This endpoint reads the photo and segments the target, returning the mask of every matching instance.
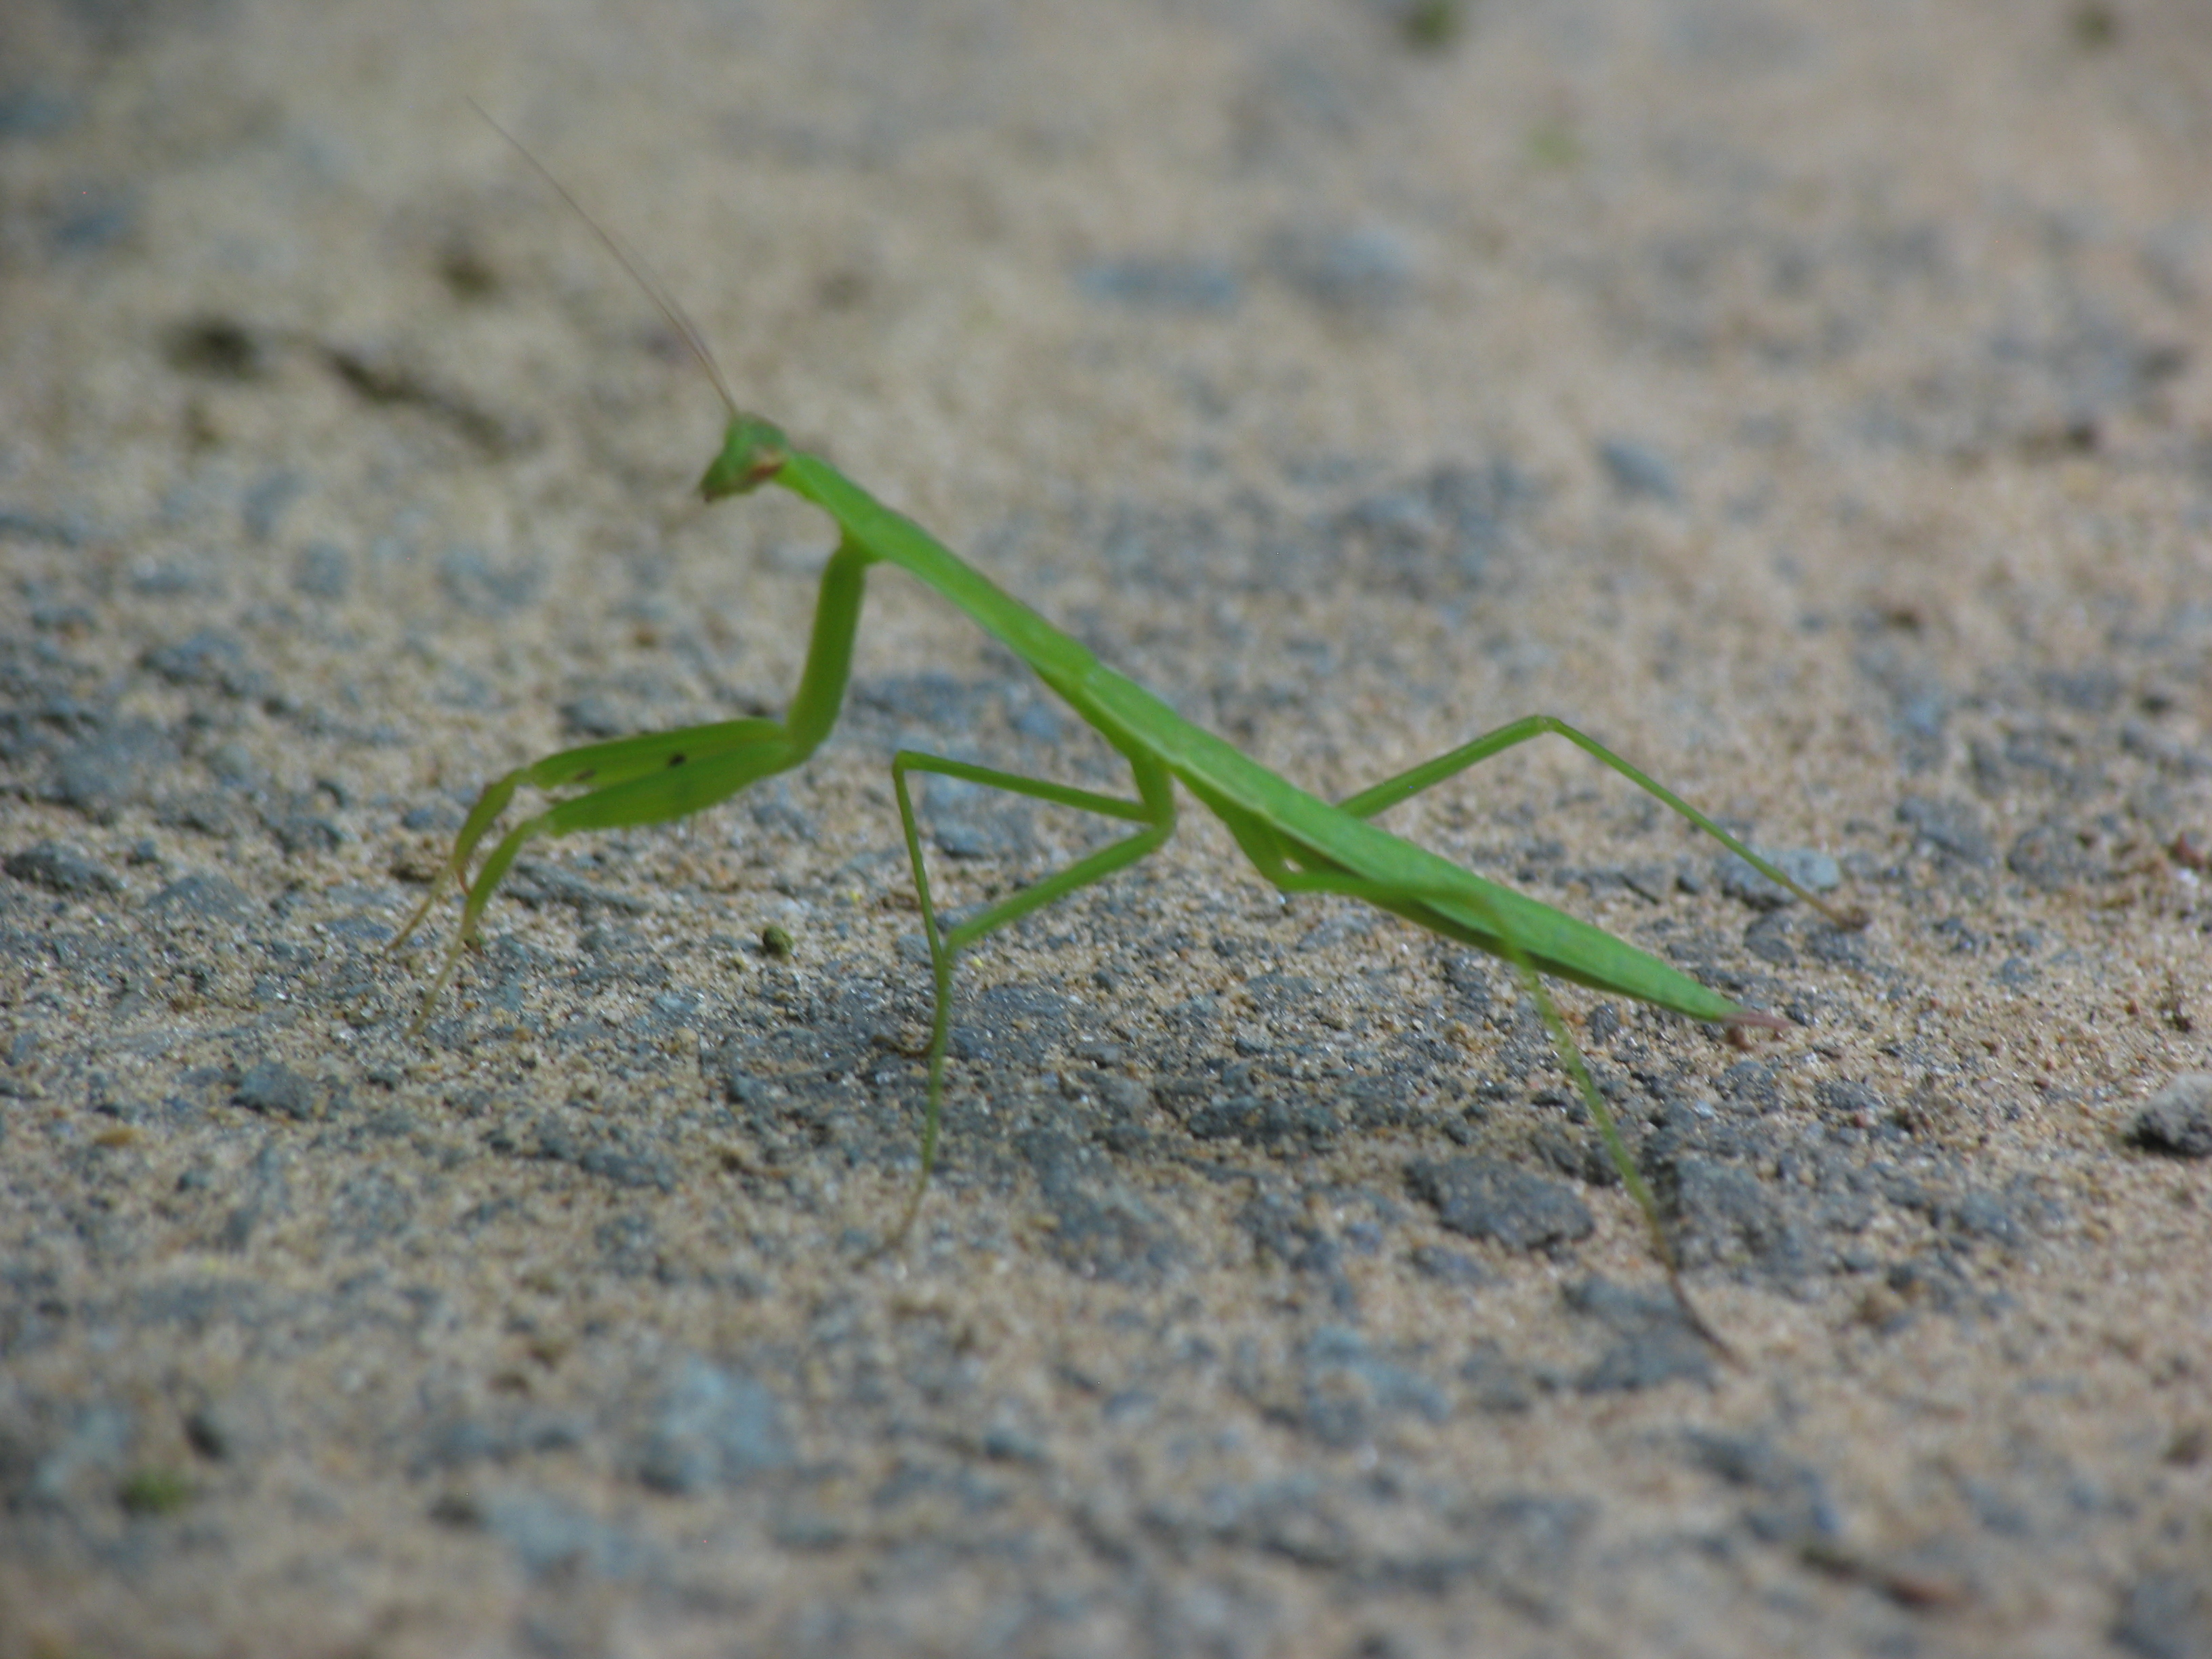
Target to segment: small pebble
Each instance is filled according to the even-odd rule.
[[[2192,1073],[2179,1075],[2141,1109],[2128,1133],[2129,1142],[2142,1149],[2187,1158],[2212,1158],[2212,1073]]]

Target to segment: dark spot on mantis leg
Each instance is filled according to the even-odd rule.
[[[669,767],[672,768],[684,763],[688,757],[684,753],[679,751],[670,756],[666,763]]]
[[[597,768],[588,768],[574,775],[571,781],[574,783],[582,783],[587,781],[596,775]]]

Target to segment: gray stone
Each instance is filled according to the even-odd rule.
[[[2212,1651],[2212,1586],[2203,1577],[2171,1569],[2147,1572],[2124,1592],[2110,1634],[2115,1644],[2142,1659],[2203,1659]]]
[[[1323,1103],[1308,1102],[1293,1103],[1254,1095],[1240,1095],[1208,1103],[1192,1113],[1186,1126],[1194,1138],[1200,1139],[1237,1139],[1251,1146],[1276,1146],[1292,1141],[1320,1146],[1334,1139],[1341,1127],[1336,1114]]]
[[[1310,301],[1328,309],[1352,316],[1380,314],[1401,304],[1413,291],[1415,263],[1404,238],[1388,228],[1370,226],[1348,229],[1288,231],[1270,240],[1269,262],[1276,275]]]
[[[1772,880],[1736,854],[1725,853],[1715,860],[1715,874],[1724,893],[1760,908],[1771,908],[1796,902],[1796,894]],[[1753,849],[1804,890],[1816,894],[1835,890],[1841,884],[1841,870],[1834,857],[1813,848],[1759,849]]]
[[[1638,1391],[1676,1381],[1710,1382],[1713,1375],[1713,1354],[1709,1346],[1689,1322],[1680,1304],[1670,1296],[1650,1295],[1620,1286],[1595,1275],[1567,1287],[1564,1299],[1572,1310],[1595,1318],[1613,1331],[1619,1339],[1576,1381],[1583,1394]]]
[[[2140,1109],[2129,1130],[2127,1139],[2140,1149],[2195,1159],[2212,1157],[2212,1073],[2192,1073],[2179,1075]]]
[[[532,1491],[514,1490],[494,1494],[477,1506],[483,1527],[507,1544],[526,1571],[534,1577],[581,1571],[607,1580],[635,1577],[652,1566],[655,1553],[647,1540],[550,1496]]]
[[[2063,823],[2050,823],[2033,827],[2018,837],[2006,855],[2006,867],[2044,892],[2058,892],[2101,874],[2104,866],[2087,848],[2079,832]]]
[[[1464,1253],[1441,1246],[1424,1245],[1413,1249],[1408,1259],[1416,1272],[1439,1283],[1469,1289],[1480,1288],[1495,1282],[1494,1276],[1479,1262]]]
[[[312,542],[301,550],[295,561],[293,580],[295,590],[307,597],[327,600],[339,600],[345,597],[351,581],[351,561],[345,550],[329,542]]]
[[[1632,440],[1613,436],[1598,442],[1597,458],[1613,489],[1623,496],[1648,498],[1672,504],[1680,499],[1680,486],[1674,465],[1652,447]]]
[[[179,763],[179,753],[167,733],[150,721],[134,719],[58,752],[47,793],[55,799],[103,823],[112,820],[123,807],[144,802],[158,780]]]
[[[161,889],[149,902],[149,908],[158,914],[172,910],[183,911],[211,920],[237,920],[246,913],[250,902],[247,895],[234,883],[218,875],[196,874],[182,878]]]
[[[302,1120],[313,1116],[319,1091],[313,1081],[276,1062],[265,1060],[248,1069],[240,1079],[234,1095],[234,1103],[257,1112]]]
[[[1190,258],[1123,258],[1093,261],[1079,268],[1075,274],[1076,287],[1087,298],[1146,311],[1194,313],[1224,313],[1235,308],[1241,299],[1241,284],[1236,270],[1224,261]]]
[[[0,865],[11,878],[66,896],[112,895],[122,891],[120,882],[76,848],[49,840],[9,856]]]
[[[1595,1223],[1586,1206],[1565,1184],[1515,1165],[1487,1158],[1471,1157],[1442,1160],[1424,1160],[1408,1166],[1405,1176],[1409,1192],[1434,1206],[1443,1226],[1468,1237],[1492,1239],[1510,1249],[1529,1250],[1580,1239],[1593,1232]]]
[[[795,1457],[783,1425],[781,1403],[768,1388],[750,1377],[725,1370],[695,1354],[684,1357],[655,1415],[639,1464],[640,1476],[649,1487],[672,1494],[696,1495],[717,1486],[736,1486],[761,1474],[788,1467]]]
[[[1896,808],[1896,818],[1913,830],[1917,839],[1940,853],[1975,866],[1986,866],[1994,862],[1995,849],[1978,810],[1967,802],[1914,795],[1905,797]]]
[[[1803,1273],[1808,1265],[1808,1244],[1802,1230],[1751,1170],[1702,1156],[1681,1153],[1650,1172],[1662,1203],[1674,1213],[1680,1231],[1678,1246],[1684,1267],[1747,1263],[1777,1277],[1790,1278]]]

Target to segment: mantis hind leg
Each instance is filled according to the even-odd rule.
[[[1537,1008],[1559,1060],[1583,1102],[1614,1170],[1645,1219],[1675,1302],[1688,1328],[1726,1357],[1734,1353],[1703,1317],[1688,1294],[1661,1207],[1630,1152],[1615,1118],[1599,1090],[1556,1002],[1506,916],[1475,890],[1456,888],[1432,896],[1487,912],[1488,950],[1506,958]],[[1424,889],[1371,879],[1337,869],[1293,866],[1291,850],[1273,829],[1255,817],[1216,805],[1215,809],[1261,876],[1285,893],[1320,892],[1355,898],[1402,915],[1413,914],[1434,931],[1453,935],[1456,927],[1441,915],[1423,918],[1406,907],[1422,905]]]
[[[1749,864],[1761,874],[1809,904],[1836,927],[1849,930],[1865,927],[1868,918],[1863,911],[1832,905],[1813,893],[1674,793],[1581,730],[1550,715],[1533,715],[1512,721],[1443,755],[1363,790],[1338,803],[1339,809],[1367,819],[1512,747],[1544,734],[1561,737],[1632,783]]]
[[[1140,754],[1127,754],[1140,799],[1133,801],[914,751],[901,751],[893,760],[892,776],[933,969],[934,1001],[927,1057],[927,1102],[919,1176],[902,1218],[880,1248],[893,1249],[905,1238],[916,1217],[933,1170],[938,1146],[951,1007],[954,960],[958,950],[1056,900],[1138,862],[1164,843],[1175,829],[1175,810],[1170,775],[1157,761]],[[908,778],[910,771],[945,776],[1145,826],[1138,830],[1020,890],[950,930],[939,929]]]

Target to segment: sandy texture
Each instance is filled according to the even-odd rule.
[[[2212,835],[2212,32],[2195,0],[1903,5],[1864,0],[805,3],[344,4],[11,0],[0,27],[0,1655],[1905,1655],[2212,1653],[2212,1183],[2205,867]],[[1347,902],[1275,899],[1199,808],[1159,856],[975,952],[959,1004],[945,1170],[903,1254],[869,1260],[914,1172],[928,984],[887,769],[903,744],[1112,789],[1114,758],[1001,648],[899,574],[877,577],[844,722],[809,766],[690,822],[533,846],[423,1039],[405,1035],[435,950],[384,954],[478,787],[507,767],[592,738],[780,709],[798,672],[828,530],[788,500],[692,504],[720,414],[651,307],[465,100],[508,122],[683,297],[739,392],[1182,710],[1319,792],[1342,794],[1522,712],[1568,717],[1873,913],[1847,935],[1729,878],[1696,835],[1561,743],[1533,744],[1393,813],[1393,826],[1800,1022],[1749,1042],[1568,988],[1562,1000],[1680,1224],[1695,1292],[1741,1364],[1689,1340],[1542,1036],[1497,967]],[[949,903],[1006,893],[1101,840],[1098,823],[981,790],[937,789],[926,829]]]

